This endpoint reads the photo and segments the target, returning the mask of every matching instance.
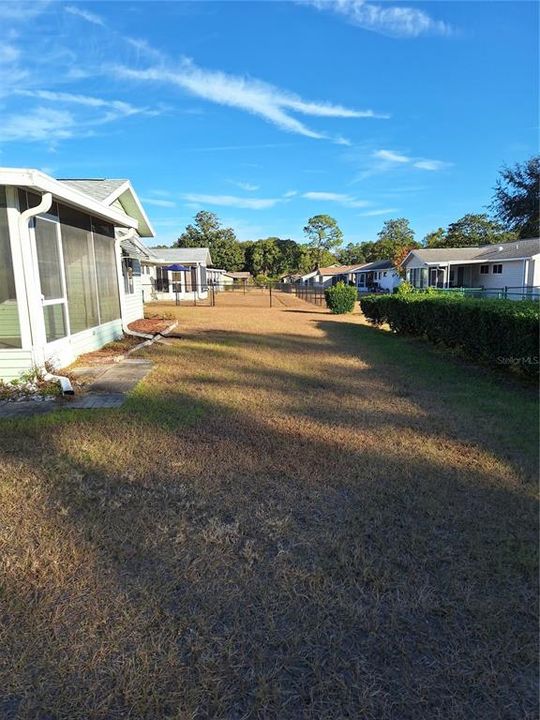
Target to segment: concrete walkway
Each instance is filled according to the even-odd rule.
[[[66,396],[52,400],[37,401],[33,400],[17,402],[7,402],[0,403],[0,419],[9,419],[39,415],[55,410],[66,409],[108,409],[121,407],[126,399],[126,394],[134,388],[138,382],[144,378],[152,368],[152,361],[141,359],[129,358],[112,365],[85,367],[78,368],[71,373],[74,377],[84,380],[92,378],[85,387],[85,391],[74,396]]]

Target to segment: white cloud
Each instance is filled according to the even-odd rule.
[[[100,26],[105,27],[105,23],[102,18],[98,15],[94,13],[79,7],[70,5],[71,6],[65,6],[65,11],[75,16],[77,16],[92,24]]]
[[[261,188],[260,187],[260,186],[246,182],[239,181],[235,181],[231,180],[230,183],[248,192],[252,192],[256,191]]]
[[[380,5],[362,0],[300,0],[302,4],[312,5],[320,10],[328,10],[344,17],[347,21],[364,29],[392,37],[413,38],[423,35],[450,35],[453,31],[449,24],[433,18],[421,10],[401,5],[393,6],[388,4]]]
[[[20,56],[20,52],[18,48],[11,44],[5,43],[0,43],[0,63],[8,64],[17,61]]]
[[[34,0],[31,2],[12,2],[4,0],[0,5],[0,19],[3,20],[17,22],[23,22],[27,20],[33,19],[45,11],[51,0]]]
[[[136,69],[121,65],[112,69],[116,77],[149,82],[164,83],[180,88],[193,95],[218,104],[238,108],[259,116],[283,130],[316,139],[332,139],[325,133],[311,129],[287,111],[291,111],[310,116],[332,118],[352,118],[383,117],[370,110],[356,110],[333,104],[306,101],[294,94],[253,78],[230,75],[220,71],[207,70],[196,66],[190,59],[183,59],[178,67],[171,69],[163,64],[145,69]]]
[[[298,194],[297,191],[289,191],[285,193],[284,193],[283,197],[286,198],[290,198],[295,196]]]
[[[326,192],[310,191],[302,194],[303,198],[320,202],[334,202],[350,208],[364,207],[370,204],[368,201],[360,200],[356,199],[350,195],[331,192]]]
[[[161,199],[153,198],[140,198],[144,205],[145,204],[159,207],[168,208],[172,208],[176,206],[176,205],[173,201]]]
[[[72,114],[66,111],[40,107],[31,111],[4,116],[0,128],[0,142],[15,141],[52,141],[72,137],[73,133],[76,128],[76,121]]]
[[[363,217],[374,217],[379,216],[386,215],[397,212],[399,208],[387,208],[383,209],[377,209],[364,212],[358,214]]]
[[[391,150],[382,149],[373,152],[372,157],[379,161],[376,167],[371,171],[384,171],[395,165],[407,165],[419,169],[429,171],[438,171],[451,166],[451,163],[439,160],[423,158],[413,157]]]
[[[181,196],[184,200],[193,205],[204,205],[204,204],[238,208],[241,209],[263,209],[270,208],[282,201],[278,198],[245,198],[227,195],[216,195],[204,194],[186,193]]]
[[[450,163],[445,162],[437,160],[431,160],[425,159],[414,162],[414,167],[421,169],[432,171],[440,170],[450,166]]]
[[[377,158],[391,162],[404,163],[410,162],[411,158],[402,154],[393,151],[381,149],[383,150],[374,151],[373,156]]]

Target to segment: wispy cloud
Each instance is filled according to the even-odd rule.
[[[345,194],[330,192],[309,191],[302,194],[302,198],[320,202],[332,202],[337,203],[346,207],[354,208],[365,207],[369,205],[369,201],[361,200],[355,198],[349,195]]]
[[[395,151],[382,149],[371,153],[374,158],[390,165],[395,164],[408,164],[416,168],[429,171],[438,171],[450,166],[451,163],[439,160],[412,157]]]
[[[142,114],[153,116],[160,114],[160,108],[138,107],[127,102],[118,100],[110,100],[86,95],[44,90],[21,90],[16,93],[22,96],[31,97],[56,103],[62,103],[80,105],[91,108],[101,109],[105,109],[109,111],[101,120],[106,121],[114,119],[121,116],[126,117],[133,115]]]
[[[286,198],[291,198],[297,195],[298,194],[297,191],[295,191],[291,190],[284,193],[283,197]]]
[[[198,205],[213,205],[227,207],[232,207],[240,209],[246,209],[259,210],[273,207],[282,200],[278,198],[246,198],[228,195],[217,195],[205,194],[187,193],[180,196],[187,202]]]
[[[383,209],[376,209],[363,212],[359,214],[362,217],[374,217],[379,216],[386,215],[397,212],[400,209],[396,208],[385,208]]]
[[[373,157],[379,158],[379,159],[391,162],[402,163],[406,163],[410,162],[410,158],[402,154],[392,151],[382,149],[384,150],[378,150],[373,153]]]
[[[87,10],[77,6],[69,5],[64,7],[64,10],[68,13],[72,15],[77,16],[92,24],[100,26],[105,27],[106,25],[104,21],[100,16],[93,12]]]
[[[4,0],[0,5],[0,19],[15,22],[24,22],[28,20],[33,19],[45,11],[50,4],[50,0],[34,0],[31,2],[12,2]]]
[[[76,127],[75,117],[68,111],[39,107],[27,112],[4,115],[0,127],[0,142],[21,141],[45,141],[49,142],[72,137]]]
[[[151,198],[145,197],[140,200],[145,204],[165,208],[173,208],[177,204],[170,200],[161,199],[155,198]]]
[[[0,63],[5,64],[12,63],[18,60],[20,56],[20,50],[12,44],[1,42],[0,45]]]
[[[253,192],[258,190],[261,186],[247,182],[230,180],[229,183],[239,188],[248,192]]]
[[[197,66],[188,58],[182,60],[178,67],[172,68],[162,64],[144,69],[133,68],[122,65],[110,69],[117,77],[145,82],[164,83],[182,89],[190,94],[221,105],[238,108],[261,117],[285,131],[299,134],[314,139],[333,139],[330,135],[310,128],[290,113],[293,112],[314,117],[335,118],[365,118],[388,117],[369,110],[357,110],[330,103],[307,101],[292,93],[256,79],[228,74],[220,71],[208,70]],[[344,138],[337,137],[334,141],[342,143]]]
[[[435,19],[422,10],[401,5],[377,4],[363,0],[300,0],[300,4],[311,5],[320,10],[327,10],[345,18],[349,23],[370,31],[397,38],[414,38],[424,35],[439,35],[446,36],[452,34],[453,30],[449,24],[443,21]]]

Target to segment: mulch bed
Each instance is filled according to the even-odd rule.
[[[151,318],[147,319],[143,319],[137,320],[129,324],[128,328],[133,331],[151,334],[157,334],[164,331],[171,325],[173,321],[159,318]]]

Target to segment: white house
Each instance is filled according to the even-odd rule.
[[[434,287],[445,288],[472,288],[485,290],[493,292],[500,291],[520,297],[524,292],[540,291],[540,238],[531,238],[498,245],[491,245],[480,247],[452,248],[426,248],[413,250],[408,254],[403,263],[408,281],[416,288]]]
[[[335,264],[330,266],[317,269],[302,276],[302,281],[304,284],[328,287],[334,285],[340,281],[354,285],[354,274],[361,265],[341,265]]]
[[[141,258],[142,266],[142,286],[144,301],[148,302],[154,300],[175,300],[177,296],[181,300],[185,300],[197,298],[203,299],[208,296],[208,283],[207,268],[211,263],[211,256],[208,248],[155,248],[147,250],[147,256]],[[170,268],[175,265],[181,266],[186,269],[175,271]]]
[[[400,284],[401,278],[398,270],[390,260],[379,260],[361,265],[354,271],[355,283],[359,292],[372,292],[374,291],[391,292]]]
[[[216,291],[222,291],[226,289],[226,287],[233,285],[234,279],[229,275],[225,269],[219,268],[207,268],[207,276],[208,284],[213,286]]]
[[[129,181],[125,180],[59,180],[34,169],[0,168],[0,379],[11,379],[30,369],[43,366],[48,360],[56,368],[69,364],[80,354],[94,350],[122,335],[123,328],[132,320],[143,316],[141,285],[136,273],[137,254],[145,252],[139,237],[154,237],[153,229]]]

